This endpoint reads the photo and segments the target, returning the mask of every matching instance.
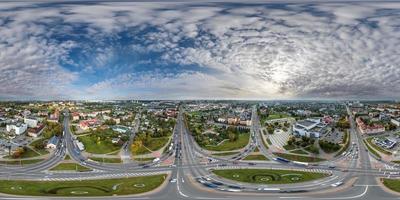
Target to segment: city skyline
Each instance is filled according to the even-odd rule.
[[[141,3],[123,2],[49,3],[9,2],[0,4],[0,69],[0,100],[80,100],[177,99],[297,100],[318,99],[398,99],[400,95],[400,69],[398,65],[400,52],[398,35],[400,4],[393,2],[386,2],[378,4],[371,2],[331,3],[251,3],[247,4],[222,2],[218,3]]]

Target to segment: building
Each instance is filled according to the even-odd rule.
[[[322,129],[325,125],[322,123],[320,118],[309,118],[307,119],[298,121],[294,124],[292,128],[293,130],[293,135],[298,136],[302,136],[319,138],[321,134],[321,127]]]
[[[398,119],[391,119],[391,123],[395,125],[396,126],[400,126],[400,118],[396,118]]]
[[[27,125],[23,123],[16,123],[12,124],[7,124],[6,126],[6,130],[9,132],[14,131],[16,135],[20,135],[24,133],[27,129]]]
[[[124,134],[131,129],[128,128],[128,127],[120,125],[116,125],[111,127],[113,131],[114,131]]]
[[[90,128],[94,128],[98,126],[100,124],[98,120],[96,119],[91,119],[82,121],[79,123],[79,127],[83,130],[88,130]]]
[[[38,127],[33,128],[29,128],[28,131],[28,135],[31,137],[35,137],[35,138],[39,136],[43,131],[45,126],[42,124],[43,125],[39,125]]]
[[[27,124],[28,127],[30,128],[34,128],[38,126],[38,120],[36,118],[30,117],[25,117],[24,119],[24,123]]]
[[[57,110],[52,114],[51,114],[47,120],[47,121],[55,123],[58,123],[60,114],[58,110]]]
[[[72,121],[77,121],[81,118],[80,117],[79,113],[74,112],[72,115]]]
[[[85,150],[84,145],[83,143],[77,140],[74,140],[75,145],[77,146],[80,151],[84,151]]]
[[[357,125],[359,130],[362,134],[375,134],[380,133],[385,131],[385,129],[383,125],[374,123],[372,125],[368,125],[364,123],[363,119],[360,117],[359,116],[356,120]]]
[[[373,142],[377,145],[387,149],[391,149],[392,148],[396,145],[397,141],[395,139],[387,138],[388,137],[380,138],[375,138],[377,137],[373,138]]]
[[[53,149],[57,148],[58,142],[59,142],[59,138],[56,136],[54,136],[50,138],[46,146],[47,149]]]

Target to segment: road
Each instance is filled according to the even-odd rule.
[[[183,118],[183,109],[179,113],[173,136],[173,149],[171,153],[162,157],[175,156],[174,165],[170,166],[161,166],[157,164],[152,164],[145,168],[131,163],[117,164],[101,164],[89,161],[80,154],[73,142],[73,136],[69,129],[69,119],[63,121],[65,133],[59,146],[53,156],[44,162],[27,166],[14,168],[1,168],[0,173],[0,178],[7,179],[52,180],[101,179],[101,178],[146,175],[157,173],[170,173],[172,179],[177,181],[169,183],[158,191],[142,197],[130,196],[112,197],[116,199],[209,199],[241,199],[245,198],[254,199],[289,199],[293,198],[306,199],[392,199],[399,198],[379,188],[376,178],[385,176],[385,170],[373,169],[370,162],[370,158],[355,127],[354,120],[350,119],[351,125],[350,133],[351,139],[359,148],[359,158],[352,161],[344,168],[329,169],[328,165],[322,164],[308,168],[287,164],[278,163],[271,161],[249,166],[249,162],[237,161],[230,159],[217,159],[205,154],[196,143],[185,125]],[[261,187],[280,188],[282,192],[261,192],[257,190],[258,186],[221,179],[212,174],[209,170],[213,169],[232,168],[263,168],[325,171],[331,173],[331,176],[323,179],[301,184],[268,185]],[[89,167],[97,169],[91,172],[77,173],[73,172],[63,173],[49,173],[46,169],[57,164],[64,158],[66,151],[75,160]],[[267,156],[271,156],[266,149],[262,149],[262,144],[260,140],[259,124],[253,123],[251,144],[246,148],[252,148],[256,145],[260,145],[260,151]],[[348,183],[353,177],[357,178],[353,185],[348,185],[333,189],[329,184],[342,180]],[[219,182],[224,184],[215,188],[206,187],[205,185],[213,182]],[[12,199],[32,199],[28,197],[12,197]],[[1,195],[0,199],[11,199],[6,195]],[[241,188],[234,190],[228,191],[232,186]],[[108,197],[96,197],[96,199],[108,199]],[[54,199],[50,197],[42,197],[39,199]],[[400,175],[392,175],[398,178]],[[252,118],[253,122],[258,119]]]

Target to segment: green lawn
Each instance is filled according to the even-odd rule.
[[[139,155],[151,153],[148,149],[143,146],[139,147],[136,151],[132,151],[132,154],[135,155]]]
[[[149,157],[145,158],[134,158],[134,160],[142,162],[146,162],[151,161],[155,159],[155,157]]]
[[[211,154],[214,156],[227,156],[234,155],[240,153],[237,151],[232,151],[234,152],[229,152],[217,153]]]
[[[289,145],[287,144],[283,146],[284,149],[288,151],[293,150],[297,148],[295,145]]]
[[[108,153],[113,152],[121,148],[120,146],[113,144],[112,145],[111,139],[108,141],[97,141],[97,137],[89,135],[85,135],[85,136],[78,137],[79,141],[80,141],[84,144],[86,152],[98,154],[104,154]]]
[[[158,138],[151,138],[149,143],[145,146],[152,151],[156,151],[163,147],[169,140],[169,137],[162,137]]]
[[[277,156],[290,160],[294,161],[307,162],[318,162],[326,160],[321,158],[316,157],[312,157],[296,155],[292,154],[278,153],[273,153]]]
[[[275,114],[271,114],[265,119],[267,120],[271,120],[276,119],[285,118],[289,117],[289,115],[282,113],[273,113]]]
[[[375,155],[376,157],[381,158],[381,155],[377,152],[371,147],[370,146],[366,140],[365,138],[363,141],[365,145],[369,151],[371,153]]]
[[[80,165],[76,163],[61,163],[56,166],[50,169],[52,171],[70,170],[79,171],[91,171],[91,169]]]
[[[240,149],[244,147],[248,144],[250,134],[248,133],[243,133],[241,134],[240,134],[238,139],[237,140],[232,142],[228,140],[217,146],[205,146],[204,148],[208,150],[215,151],[228,151]]]
[[[21,161],[17,159],[13,159],[15,160],[5,161],[0,161],[0,164],[13,165],[18,165],[23,164],[21,165],[32,164],[37,163],[45,160],[43,159],[39,159],[25,160],[21,160]]]
[[[306,172],[301,171],[283,170],[258,169],[257,169],[231,169],[227,170],[213,170],[213,173],[221,177],[232,180],[242,182],[260,184],[286,184],[304,182],[322,178],[328,176],[327,174]]]
[[[384,149],[372,142],[372,138],[373,140],[372,136],[371,138],[367,138],[366,140],[370,146],[382,153],[387,155],[391,155],[393,154],[389,151]]]
[[[383,180],[383,184],[388,188],[394,191],[399,192],[400,192],[400,179],[390,179],[384,178]]]
[[[122,162],[120,158],[106,158],[94,157],[90,157],[88,158],[94,161],[107,163],[120,163]]]
[[[242,160],[270,160],[267,158],[263,155],[249,155]]]
[[[4,180],[0,182],[0,193],[19,195],[44,196],[101,196],[124,195],[136,194],[151,191],[158,187],[164,182],[166,175],[157,175],[153,176],[138,177],[115,179],[93,180],[71,181],[12,181]]]
[[[18,159],[31,158],[36,157],[41,155],[29,148],[26,148],[26,149],[22,155],[21,154],[20,158],[16,158]],[[4,158],[13,159],[15,159],[9,156],[5,156]]]
[[[308,155],[308,152],[305,151],[301,149],[298,149],[290,151],[290,153],[294,153],[299,154]]]

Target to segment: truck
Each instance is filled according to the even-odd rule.
[[[306,162],[293,161],[293,164],[303,166],[307,166],[310,164]]]

